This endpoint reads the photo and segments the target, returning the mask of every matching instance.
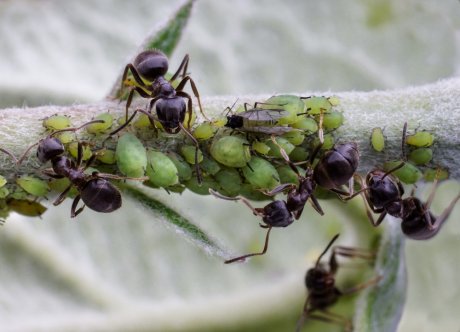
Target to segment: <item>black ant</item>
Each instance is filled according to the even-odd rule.
[[[67,157],[62,155],[65,150],[61,141],[57,138],[52,136],[65,131],[76,131],[90,124],[103,122],[103,120],[93,120],[77,128],[68,128],[56,131],[28,148],[18,162],[18,166],[32,147],[38,145],[37,152],[37,157],[41,163],[52,162],[52,170],[44,170],[43,173],[53,178],[68,178],[71,182],[67,188],[61,193],[53,203],[56,206],[63,202],[71,188],[75,186],[79,193],[75,198],[72,204],[71,211],[71,218],[75,217],[83,211],[85,204],[91,209],[100,212],[106,213],[114,211],[121,207],[122,200],[120,192],[107,179],[128,179],[128,178],[104,173],[94,172],[91,175],[85,174],[85,170],[89,167],[96,158],[96,154],[93,154],[87,161],[84,167],[81,167],[83,156],[83,150],[82,143],[78,141],[78,150],[76,163]],[[78,209],[77,208],[80,199],[84,202],[84,206]]]
[[[288,208],[286,202],[282,200],[276,200],[268,204],[262,208],[254,208],[246,198],[241,196],[229,197],[223,195],[211,189],[209,189],[210,194],[222,199],[236,201],[240,200],[250,208],[254,214],[254,215],[262,217],[263,224],[259,224],[261,227],[267,229],[266,237],[264,246],[262,252],[248,254],[227,260],[223,263],[227,264],[244,260],[249,257],[261,255],[265,254],[268,248],[269,237],[272,227],[288,227],[294,220],[291,212]]]
[[[175,134],[182,130],[192,141],[196,147],[195,156],[195,164],[198,182],[202,181],[201,174],[198,162],[198,154],[199,146],[198,142],[183,124],[185,116],[188,111],[188,127],[190,127],[193,109],[191,96],[182,90],[189,81],[194,94],[197,99],[201,114],[208,120],[202,109],[199,93],[193,80],[190,76],[186,75],[189,59],[188,53],[184,58],[175,74],[168,80],[164,77],[168,69],[168,59],[160,50],[149,50],[139,53],[133,63],[127,64],[124,70],[122,78],[122,89],[129,71],[131,72],[137,85],[131,89],[127,99],[126,108],[126,122],[108,135],[110,137],[126,127],[134,118],[137,112],[147,115],[153,127],[155,127],[154,121],[158,120],[168,134]],[[134,91],[144,98],[152,98],[149,103],[148,110],[136,109],[128,120],[128,109],[131,104],[134,95]],[[179,75],[182,70],[182,78],[175,89],[171,84]],[[157,120],[150,112],[155,105]],[[183,98],[188,99],[188,108],[187,106]],[[143,79],[152,83],[145,83]]]
[[[340,246],[335,246],[332,250],[328,265],[328,269],[319,261],[326,253],[337,239],[340,234],[336,234],[331,240],[324,251],[319,256],[314,267],[308,270],[305,277],[305,284],[308,291],[308,295],[303,308],[302,315],[297,323],[296,332],[300,332],[307,318],[340,325],[344,327],[346,331],[352,331],[352,325],[350,320],[340,315],[326,309],[336,303],[341,296],[351,294],[378,283],[382,277],[378,276],[354,287],[344,290],[339,290],[335,284],[335,276],[339,267],[337,256],[366,259],[371,261],[375,259],[375,254],[365,249]]]

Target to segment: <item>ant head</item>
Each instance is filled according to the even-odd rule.
[[[39,159],[41,163],[45,163],[50,160],[64,153],[64,147],[62,143],[58,138],[52,137],[48,137],[40,141],[37,150],[37,158]]]
[[[159,77],[163,76],[167,73],[168,67],[168,60],[166,56],[162,52],[158,50],[149,50],[140,53],[135,59],[133,64],[138,71],[140,75],[151,82],[155,80]]]

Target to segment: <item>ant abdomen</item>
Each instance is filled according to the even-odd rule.
[[[107,213],[112,212],[116,210],[121,207],[122,201],[120,193],[108,180],[100,178],[96,178],[87,182],[83,188],[80,193],[82,201],[91,209],[98,212]]]
[[[158,50],[149,50],[140,53],[135,59],[133,64],[137,69],[140,75],[141,75],[149,81],[153,81],[159,77],[163,76],[167,73],[168,67],[168,60],[166,56],[162,52]]]

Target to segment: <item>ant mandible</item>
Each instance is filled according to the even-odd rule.
[[[209,120],[204,113],[202,108],[199,94],[195,84],[192,78],[186,74],[190,56],[186,54],[175,74],[168,80],[164,77],[168,69],[168,60],[165,54],[158,50],[149,50],[139,53],[133,63],[127,64],[124,70],[122,78],[122,88],[130,70],[137,85],[131,89],[127,99],[126,108],[126,122],[108,135],[110,137],[126,127],[134,118],[137,113],[140,112],[148,116],[151,124],[155,127],[154,121],[158,120],[166,132],[170,134],[175,134],[182,130],[192,141],[196,148],[195,153],[195,164],[198,181],[202,182],[200,169],[198,163],[198,154],[199,146],[198,142],[183,124],[186,112],[188,112],[188,127],[190,127],[192,116],[192,100],[190,95],[183,90],[188,81],[196,98],[201,113],[206,120]],[[136,109],[132,115],[128,119],[128,111],[134,95],[134,91],[144,98],[151,98],[147,111],[140,109]],[[171,84],[178,76],[182,72],[182,78],[175,89]],[[155,105],[156,114],[157,120],[150,112]],[[187,98],[188,104],[187,106],[183,98]],[[144,79],[150,83],[145,83]]]
[[[229,197],[223,195],[209,188],[210,195],[211,194],[218,198],[235,201],[241,200],[246,205],[253,211],[254,215],[262,217],[263,224],[259,224],[261,228],[267,229],[265,243],[262,251],[257,253],[251,253],[230,259],[224,262],[226,264],[232,263],[238,261],[242,261],[249,257],[263,255],[265,254],[268,248],[269,237],[272,227],[288,227],[294,220],[291,212],[288,208],[285,201],[281,200],[276,200],[268,204],[262,208],[254,208],[246,198],[241,196]]]
[[[297,323],[296,332],[300,332],[307,318],[340,325],[345,327],[346,331],[352,331],[352,324],[347,318],[329,311],[326,309],[338,301],[341,296],[351,294],[378,283],[382,277],[378,276],[354,287],[344,290],[339,290],[335,285],[335,276],[339,267],[336,256],[342,256],[352,258],[359,258],[371,261],[375,259],[375,254],[365,249],[356,248],[352,247],[336,246],[332,249],[332,253],[329,260],[329,269],[326,268],[320,261],[333,244],[340,234],[336,234],[318,258],[314,267],[308,270],[305,277],[305,284],[308,291],[308,295],[303,308],[302,315]]]

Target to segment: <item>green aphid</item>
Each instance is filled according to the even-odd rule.
[[[432,145],[434,140],[434,135],[429,132],[425,131],[420,131],[412,135],[408,135],[406,138],[406,143],[409,145],[417,147],[428,147]]]
[[[295,146],[301,145],[305,138],[305,134],[302,131],[298,130],[295,130],[291,131],[282,135],[281,137],[286,139],[292,144]]]
[[[413,163],[416,165],[425,165],[429,163],[432,159],[433,155],[433,151],[429,148],[417,148],[409,153],[408,159]]]
[[[30,196],[26,191],[19,186],[16,186],[12,192],[11,191],[7,198],[17,199],[19,200],[26,199]]]
[[[78,142],[74,141],[67,146],[67,149],[71,155],[75,158],[77,158],[78,154]],[[87,160],[92,156],[92,152],[89,146],[85,144],[84,143],[82,147],[83,151],[82,160]]]
[[[102,120],[105,122],[101,123],[95,123],[91,124],[86,127],[86,131],[91,134],[95,134],[96,135],[104,133],[110,129],[112,125],[114,120],[112,115],[109,113],[104,113],[95,117],[94,120]]]
[[[225,136],[213,141],[210,150],[211,156],[218,162],[226,166],[231,167],[244,167],[248,163],[251,158],[250,150],[248,141],[240,137],[236,136]]]
[[[191,179],[193,174],[192,169],[190,166],[190,164],[185,161],[181,156],[176,153],[172,152],[168,152],[167,155],[177,168],[178,172],[179,181],[182,183]]]
[[[150,127],[151,123],[149,118],[146,114],[142,113],[138,115],[136,120],[134,121],[133,126],[138,129],[141,129]]]
[[[71,121],[69,117],[68,116],[60,115],[54,115],[49,117],[48,117],[43,120],[43,126],[48,130],[59,130],[71,127]]]
[[[275,139],[278,145],[285,150],[285,151],[288,155],[294,150],[295,146],[286,139],[282,137],[276,137]],[[271,156],[278,158],[283,158],[280,152],[280,148],[272,141],[268,139],[265,143],[270,147],[270,151],[269,151],[268,155]]]
[[[1,187],[0,190],[0,199],[2,199],[6,198],[9,194],[10,192],[8,188],[6,187]]]
[[[217,129],[214,125],[208,122],[204,122],[199,125],[194,129],[193,134],[194,137],[199,140],[206,140],[214,136],[215,133]]]
[[[397,170],[392,173],[396,176],[403,182],[407,184],[413,184],[417,182],[422,176],[422,172],[414,165],[408,162],[406,162],[404,166]],[[398,160],[394,160],[396,161],[391,161],[385,162],[383,167],[386,172],[394,168],[402,162]]]
[[[167,189],[168,192],[172,192],[174,193],[181,194],[185,191],[186,187],[185,186],[180,184],[175,184],[177,185],[169,186]]]
[[[7,181],[5,177],[1,175],[0,176],[0,188],[1,188],[6,185]]]
[[[226,168],[221,170],[213,176],[218,183],[221,188],[230,196],[235,196],[239,194],[242,185],[242,181],[241,177],[239,173],[236,169],[232,168]]]
[[[45,207],[41,204],[35,201],[24,200],[20,199],[8,199],[7,203],[9,208],[13,211],[19,214],[30,217],[39,217],[48,209]]]
[[[287,165],[283,165],[276,168],[276,169],[279,175],[280,181],[280,183],[284,184],[285,183],[292,183],[298,185],[299,183],[298,177],[296,173],[288,166]]]
[[[75,141],[76,137],[75,138],[75,133],[70,131],[66,131],[56,135],[56,137],[60,140],[62,144],[67,144],[73,141]]]
[[[60,178],[58,179],[51,179],[48,181],[48,185],[50,189],[54,192],[60,193],[64,191],[70,184],[70,180],[67,178]],[[67,197],[75,197],[78,193],[78,191],[75,186],[72,186],[70,190],[67,195]]]
[[[297,146],[296,146],[289,155],[290,160],[293,162],[303,162],[307,160],[309,155],[308,151],[303,147]]]
[[[221,168],[218,163],[214,160],[208,157],[204,157],[202,163],[201,161],[200,166],[201,170],[210,175],[214,175],[219,172]]]
[[[47,195],[49,191],[49,189],[47,181],[31,176],[21,176],[16,179],[16,183],[25,191],[30,194],[37,197],[43,197]]]
[[[300,117],[296,122],[292,124],[292,127],[298,129],[302,130],[309,134],[314,133],[318,131],[318,125],[314,118],[306,117]]]
[[[256,140],[252,143],[252,149],[256,152],[263,155],[267,155],[269,153],[270,149],[270,147],[266,144],[263,142]]]
[[[383,133],[383,130],[379,127],[377,127],[372,129],[371,136],[371,145],[374,150],[378,152],[380,152],[384,150],[385,146],[385,137]]]
[[[200,195],[209,195],[209,189],[218,190],[220,189],[218,183],[212,179],[208,177],[203,177],[201,185],[198,182],[196,177],[192,177],[189,181],[186,182],[186,187],[193,192]]]
[[[97,152],[97,160],[105,164],[111,165],[116,163],[117,159],[116,156],[116,152],[112,150],[106,149],[105,149]]]
[[[432,182],[433,181],[437,178],[439,181],[444,180],[449,178],[449,171],[446,169],[426,169],[423,175],[424,180]]]
[[[147,158],[146,149],[142,143],[134,134],[130,133],[124,133],[118,140],[116,149],[115,153],[117,162],[117,166],[121,173],[129,177],[139,177],[144,176],[147,165]]]
[[[332,111],[323,115],[323,128],[331,130],[339,128],[343,123],[344,121],[344,116],[342,112],[336,111]],[[318,118],[317,120],[319,121],[319,116],[317,116]]]
[[[195,163],[195,159],[196,147],[191,145],[182,145],[180,149],[181,154],[188,163],[194,165]],[[203,160],[203,153],[199,149],[197,158],[199,165]]]
[[[324,137],[323,146],[320,148],[323,150],[327,150],[332,149],[335,143],[335,139],[333,135],[331,134],[325,134]],[[312,142],[311,145],[311,149],[313,149],[320,144],[320,142],[319,137],[315,137]]]
[[[279,184],[279,175],[275,168],[271,163],[266,160],[259,157],[253,156],[246,167],[242,168],[243,174],[248,182],[253,185],[253,189],[271,189]]]
[[[177,184],[179,179],[178,176],[178,171],[174,163],[168,156],[161,152],[152,150],[148,150],[147,153],[147,165],[146,174],[149,178],[150,183],[155,186],[160,187],[168,187]]]
[[[306,112],[311,115],[318,115],[330,112],[332,108],[332,105],[328,98],[324,97],[322,97],[312,96],[312,97],[304,99],[305,106],[306,108]]]
[[[288,115],[284,116],[278,120],[278,124],[283,125],[289,125],[297,122],[300,117],[302,117],[297,114],[304,113],[304,104],[302,100],[298,96],[290,95],[279,95],[271,97],[264,102],[266,104],[260,104],[260,107],[266,109],[281,109],[287,111]]]
[[[329,102],[330,102],[332,106],[338,106],[340,103],[340,99],[336,96],[332,96],[327,98]]]
[[[251,184],[247,183],[243,183],[240,190],[240,195],[241,195],[253,201],[266,201],[272,199],[258,190],[255,190]]]

